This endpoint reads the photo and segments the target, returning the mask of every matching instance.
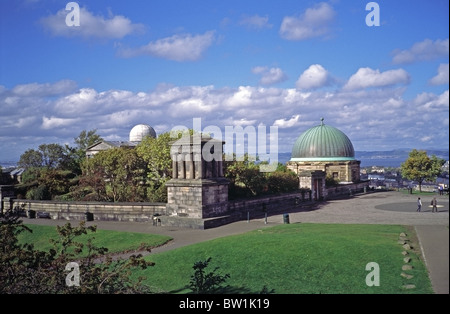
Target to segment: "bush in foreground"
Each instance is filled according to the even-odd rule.
[[[78,227],[72,227],[70,223],[56,229],[60,238],[51,241],[54,247],[47,251],[36,250],[31,243],[20,244],[17,236],[23,232],[31,232],[13,211],[8,210],[0,214],[0,293],[5,294],[82,294],[103,293],[109,294],[116,293],[150,293],[150,289],[142,283],[143,278],[139,278],[135,281],[130,280],[131,271],[137,268],[144,269],[155,264],[153,262],[145,261],[141,255],[133,255],[127,260],[114,260],[110,257],[102,257],[109,249],[102,247],[96,247],[91,238],[84,244],[77,241],[81,235],[96,232],[96,226],[86,227],[83,221]]]

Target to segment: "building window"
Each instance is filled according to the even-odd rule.
[[[333,174],[333,179],[338,179],[339,177],[339,173],[337,172],[333,172],[332,176]]]

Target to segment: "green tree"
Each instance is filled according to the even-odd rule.
[[[94,239],[91,235],[85,243],[79,242],[78,238],[83,235],[90,235],[96,232],[96,226],[86,227],[83,221],[78,227],[72,227],[70,223],[57,227],[58,238],[50,241],[54,246],[48,251],[37,251],[32,244],[19,244],[18,235],[23,232],[31,232],[11,209],[0,214],[0,294],[72,294],[76,293],[95,294],[103,293],[107,294],[128,293],[150,293],[149,288],[142,284],[143,277],[136,280],[130,279],[132,270],[137,267],[143,269],[154,265],[154,263],[145,261],[141,255],[134,255],[129,259],[113,260],[105,256],[100,264],[97,259],[107,253],[108,249],[94,245]],[[68,271],[63,271],[74,261],[79,268],[79,285],[67,285]]]
[[[430,158],[425,151],[421,150],[413,149],[409,154],[408,158],[405,162],[401,164],[401,170],[402,176],[410,180],[417,181],[419,185],[419,189],[420,193],[422,184],[425,180],[433,180],[439,175],[441,171],[441,167],[445,161],[438,158],[434,155]]]
[[[65,152],[64,147],[58,144],[41,144],[38,148],[38,149],[42,156],[43,166],[49,168],[57,168],[60,164],[61,161],[65,159]]]
[[[77,144],[77,149],[86,152],[87,148],[103,140],[100,135],[97,134],[97,129],[92,129],[94,130],[87,131],[85,130],[81,131],[79,135],[75,138],[74,139],[76,146]]]
[[[28,149],[21,155],[18,164],[19,167],[27,169],[35,167],[42,167],[43,165],[43,158],[42,153],[36,150],[32,149]]]
[[[126,201],[141,201],[145,199],[145,164],[142,158],[138,156],[136,150],[124,147],[122,148],[116,148],[99,152],[87,161],[87,173],[93,173],[97,172],[105,181],[106,189],[106,196],[115,202]]]
[[[299,189],[299,183],[297,175],[293,171],[287,170],[289,171],[276,171],[271,173],[267,173],[266,176],[267,176],[268,192],[273,193],[278,193],[289,192]]]
[[[100,135],[96,134],[96,129],[88,131],[84,130],[76,137],[74,139],[76,146],[72,147],[65,145],[65,158],[61,162],[61,168],[72,171],[75,175],[81,175],[84,162],[86,158],[86,151],[88,147],[103,140]]]
[[[60,164],[66,157],[64,147],[58,144],[41,144],[37,150],[29,149],[22,154],[18,163],[18,166],[27,169],[33,167],[38,167],[57,168]]]
[[[267,185],[267,178],[265,173],[261,172],[259,167],[251,157],[247,154],[238,159],[234,154],[233,161],[227,161],[224,163],[225,167],[224,173],[226,178],[230,180],[231,197],[235,193],[239,196],[256,196],[262,193]],[[243,188],[244,190],[244,195],[239,190]]]
[[[165,186],[165,183],[172,178],[172,161],[170,153],[170,143],[180,138],[184,134],[180,133],[175,136],[169,132],[167,132],[160,135],[156,138],[150,137],[146,137],[136,148],[138,155],[145,161],[147,169],[147,179],[148,189],[147,196],[150,201],[159,202],[167,202],[167,190]],[[192,129],[188,133],[192,135]]]

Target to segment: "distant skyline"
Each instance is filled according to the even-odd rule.
[[[278,152],[290,152],[297,137],[309,128],[319,124],[322,116],[325,123],[341,130],[350,138],[356,151],[385,151],[401,148],[434,149],[449,150],[449,4],[448,0],[417,1],[374,1],[379,7],[380,26],[368,26],[365,19],[376,13],[372,6],[366,10],[367,1],[230,0],[154,1],[73,1],[79,8],[79,16],[69,1],[49,0],[1,0],[0,5],[0,161],[16,161],[28,149],[51,143],[75,145],[73,140],[81,131],[95,129],[105,140],[127,140],[132,126],[142,123],[150,124],[159,135],[178,125],[191,127],[193,118],[201,118],[203,127],[213,124],[225,132],[225,126],[278,126]],[[79,17],[79,26],[70,26],[76,22]]]

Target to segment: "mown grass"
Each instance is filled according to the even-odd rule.
[[[82,235],[76,241],[83,243],[87,243],[87,240],[90,236],[94,238],[93,242],[96,247],[104,247],[108,248],[108,253],[122,252],[136,250],[143,244],[150,247],[157,247],[167,242],[172,239],[167,236],[139,233],[112,231],[114,230],[102,230],[98,229],[94,234],[90,232],[86,235]],[[53,247],[49,240],[58,238],[56,227],[27,224],[27,225],[33,232],[24,232],[19,235],[19,241],[22,243],[33,243],[36,249],[47,251]]]
[[[388,225],[302,224],[286,224],[204,242],[161,253],[148,255],[145,258],[156,263],[153,267],[143,270],[134,270],[133,277],[144,276],[148,285],[156,292],[173,293],[190,293],[190,289],[186,288],[193,273],[192,267],[195,262],[212,257],[211,263],[206,272],[212,271],[215,267],[219,267],[218,273],[230,275],[226,292],[235,293],[258,293],[265,287],[279,294],[392,294],[415,293],[424,294],[433,293],[427,270],[417,251],[410,251],[412,270],[403,272],[415,276],[408,280],[401,277],[403,261],[402,247],[398,242],[399,233],[406,232],[414,242],[413,229],[406,226]],[[104,230],[98,230],[93,234],[96,246],[108,247],[110,253],[136,249],[143,243],[153,246],[160,245],[170,239],[164,236]],[[39,250],[48,250],[51,246],[48,240],[57,236],[55,227],[28,225],[34,232],[20,234],[20,241],[34,243]],[[365,268],[370,261],[378,263],[380,270],[380,286],[366,286],[366,278],[370,272]],[[409,290],[402,287],[407,284],[414,284],[417,288]]]
[[[229,293],[259,293],[264,286],[278,294],[369,294],[432,293],[431,285],[426,268],[418,255],[411,253],[413,270],[405,272],[411,274],[415,277],[407,280],[400,276],[403,263],[402,247],[398,242],[399,233],[404,232],[412,232],[403,226],[383,225],[302,224],[282,225],[209,241],[145,257],[157,264],[152,268],[134,273],[147,277],[147,282],[156,292],[179,293],[190,293],[186,287],[193,272],[192,266],[194,262],[212,257],[209,272],[218,267],[221,274],[229,273],[230,277],[227,281]],[[366,286],[366,277],[371,272],[365,270],[368,262],[377,262],[380,268],[380,286]],[[415,284],[416,288],[409,291],[402,287],[406,284]]]

